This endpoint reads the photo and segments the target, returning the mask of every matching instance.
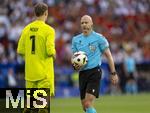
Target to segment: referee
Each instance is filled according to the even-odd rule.
[[[92,18],[88,15],[84,15],[81,19],[81,25],[82,33],[78,35],[73,37],[72,42],[72,49],[73,53],[80,51],[82,51],[86,53],[88,58],[88,62],[86,66],[81,68],[79,65],[73,63],[74,69],[79,70],[79,81],[80,97],[82,105],[83,108],[86,113],[97,113],[94,107],[93,108],[93,103],[96,97],[97,99],[99,95],[100,84],[101,74],[101,69],[100,69],[102,54],[104,54],[105,55],[108,61],[111,72],[111,79],[113,84],[116,84],[118,81],[118,77],[115,68],[113,59],[109,48],[109,44],[106,38],[102,35],[93,31],[92,27],[93,25]]]

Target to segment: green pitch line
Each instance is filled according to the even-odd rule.
[[[145,94],[131,95],[111,96],[100,96],[100,98],[95,101],[95,106],[97,110],[97,113],[150,113],[150,92],[149,94]],[[59,98],[60,99],[56,98],[51,100],[51,113],[85,113],[82,110],[79,98],[67,98],[63,99]]]

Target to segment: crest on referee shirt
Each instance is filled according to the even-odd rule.
[[[94,45],[89,44],[89,48],[93,53],[96,49],[96,46]]]

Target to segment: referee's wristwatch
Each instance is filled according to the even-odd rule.
[[[118,73],[116,72],[111,72],[111,75],[116,75]]]

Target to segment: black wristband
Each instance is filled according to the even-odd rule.
[[[111,72],[111,75],[116,75],[118,73],[116,72]]]

